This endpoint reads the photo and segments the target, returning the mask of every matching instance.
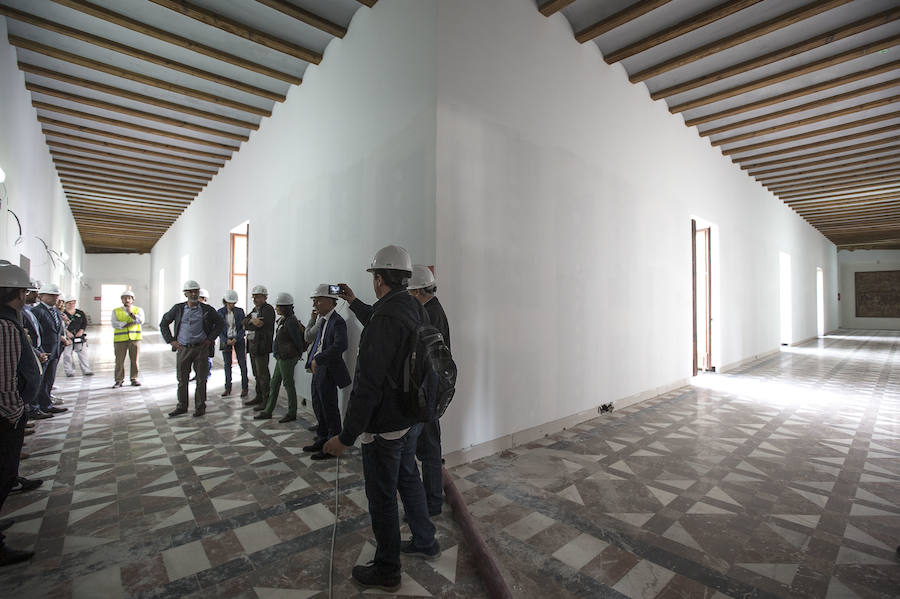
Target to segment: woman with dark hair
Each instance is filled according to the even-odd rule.
[[[218,310],[225,323],[224,327],[219,339],[219,347],[223,357],[225,376],[225,388],[221,396],[226,397],[231,394],[232,386],[232,357],[234,352],[241,374],[241,398],[247,397],[249,384],[247,372],[246,353],[245,331],[242,323],[246,313],[236,305],[238,298],[236,290],[226,290],[223,297],[223,307]]]
[[[278,317],[276,322],[273,346],[273,353],[276,359],[275,369],[271,380],[269,398],[267,405],[253,408],[260,411],[253,419],[270,419],[276,405],[281,385],[283,380],[288,396],[288,413],[278,421],[283,423],[296,420],[297,406],[297,396],[294,379],[294,371],[300,357],[306,348],[303,325],[299,323],[294,313],[294,298],[288,293],[279,293],[276,297],[276,310]]]

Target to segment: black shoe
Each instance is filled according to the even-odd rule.
[[[421,557],[429,561],[439,558],[441,554],[440,546],[437,540],[435,540],[432,546],[426,550],[414,545],[412,539],[401,544],[401,554],[410,556]]]
[[[141,383],[137,380],[131,380],[131,386],[141,386]]]
[[[231,388],[227,387],[226,387],[223,392],[222,391],[221,397],[226,397],[230,396],[231,392]]]
[[[241,398],[245,398],[247,397],[249,393],[247,389],[243,389],[241,392],[240,396]]]
[[[194,375],[189,378],[189,382],[193,382],[196,381],[196,376]]]
[[[16,523],[14,519],[6,519],[1,521],[0,522],[0,532],[6,530]]]
[[[205,407],[204,408],[200,408],[196,409],[195,410],[192,415],[194,417],[199,417],[203,416],[206,412]]]
[[[35,410],[30,412],[28,416],[29,420],[40,420],[44,419],[53,418],[53,414],[46,413],[39,410]]]
[[[307,427],[307,430],[311,432],[316,432],[318,429],[318,424],[317,424]]]
[[[291,422],[296,420],[296,415],[286,415],[277,421],[280,423],[284,423]]]
[[[244,406],[253,406],[258,405],[263,403],[262,399],[258,396],[256,397],[250,401],[244,403]]]
[[[54,406],[49,406],[51,407],[45,408],[42,411],[50,414],[63,413],[68,411],[68,408],[62,408]]]
[[[86,372],[88,373],[83,373],[83,376],[92,376],[95,374],[92,372]]]
[[[4,546],[0,548],[0,567],[14,564],[26,561],[32,558],[36,554],[32,551],[22,551],[9,548],[9,547]]]
[[[169,412],[168,416],[171,417],[180,416],[178,415],[184,414],[188,412],[187,408],[177,407],[176,409],[170,412]]]
[[[307,400],[305,398],[301,398],[301,405],[305,407],[306,405],[307,407]]]
[[[17,476],[13,485],[9,492],[12,493],[18,493],[27,492],[38,488],[43,484],[43,480],[39,479],[27,479],[23,477]]]
[[[123,382],[115,382],[112,388],[114,389],[116,388],[120,388],[123,386]]]
[[[320,443],[313,443],[312,445],[304,446],[302,449],[303,452],[313,452],[311,453],[321,452],[324,445],[324,441]]]
[[[378,572],[373,562],[363,566],[355,566],[352,571],[352,577],[355,583],[366,588],[375,588],[391,592],[397,591],[401,585],[401,577],[399,572],[392,575],[385,575]]]
[[[330,454],[320,451],[310,456],[312,460],[319,461],[328,459],[336,457]]]
[[[262,404],[256,405],[253,408],[254,411],[263,411],[266,409],[266,405],[261,403]]]
[[[266,412],[264,410],[254,415],[254,420],[263,420],[270,419],[272,418],[271,414]]]

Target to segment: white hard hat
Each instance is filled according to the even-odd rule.
[[[230,303],[237,303],[239,298],[237,292],[229,289],[225,291],[223,297],[223,301]]]
[[[58,285],[50,283],[46,283],[39,289],[38,293],[41,294],[56,295],[60,295],[61,293],[60,289],[59,289]]]
[[[424,265],[415,264],[417,265],[413,265],[412,274],[406,289],[411,290],[429,288],[435,285],[436,283],[434,276],[430,268]]]
[[[34,291],[38,291],[41,285],[38,281],[30,281],[30,286],[26,289],[30,292]]]
[[[23,269],[5,260],[0,260],[0,287],[9,288],[16,288],[30,290],[33,285],[28,276],[27,272]]]
[[[256,294],[264,295],[268,295],[268,291],[266,287],[263,285],[257,285],[253,287],[251,291],[251,295],[258,295]]]
[[[77,298],[73,295],[69,295],[67,296],[63,296],[62,298],[65,304],[66,303],[73,302],[77,302]]]
[[[200,290],[200,284],[194,280],[186,280],[183,286],[183,291],[196,290]]]
[[[405,271],[411,274],[412,268],[412,262],[409,254],[404,248],[394,245],[389,245],[379,250],[375,255],[370,266],[367,270],[369,272],[380,269]]]
[[[329,292],[329,284],[324,283],[318,285],[310,297],[310,299],[314,299],[318,297],[325,297],[337,300],[340,299],[338,296]]]
[[[135,297],[132,291],[130,290],[126,290],[124,291],[123,291],[120,297],[125,297],[127,296],[132,298],[133,300]]]
[[[209,297],[209,291],[204,288],[200,288],[199,291],[199,297],[208,299]]]
[[[279,292],[276,297],[275,305],[294,305],[294,300],[293,296],[289,293],[283,292]]]

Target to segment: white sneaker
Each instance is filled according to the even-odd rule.
[[[51,399],[53,404],[56,405],[60,405],[65,403],[63,399],[58,397],[54,396],[51,395]]]

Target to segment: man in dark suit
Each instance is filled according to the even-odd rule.
[[[65,408],[54,406],[51,396],[51,392],[55,381],[56,371],[62,352],[63,343],[67,345],[69,341],[65,337],[65,326],[61,315],[56,306],[60,293],[59,287],[54,284],[45,284],[39,289],[38,294],[39,301],[32,311],[38,322],[40,328],[41,344],[41,352],[47,355],[40,388],[37,397],[40,414],[49,415],[69,411]],[[33,418],[47,417],[36,413],[29,416]]]
[[[318,422],[315,441],[302,449],[313,453],[311,460],[322,460],[334,457],[322,451],[323,444],[329,439],[340,434],[342,429],[340,412],[338,404],[338,389],[348,386],[352,381],[342,355],[348,349],[347,323],[335,309],[338,299],[337,295],[330,293],[329,284],[320,284],[311,297],[317,317],[318,334],[309,349],[306,367],[312,373],[311,394],[313,408]]]

